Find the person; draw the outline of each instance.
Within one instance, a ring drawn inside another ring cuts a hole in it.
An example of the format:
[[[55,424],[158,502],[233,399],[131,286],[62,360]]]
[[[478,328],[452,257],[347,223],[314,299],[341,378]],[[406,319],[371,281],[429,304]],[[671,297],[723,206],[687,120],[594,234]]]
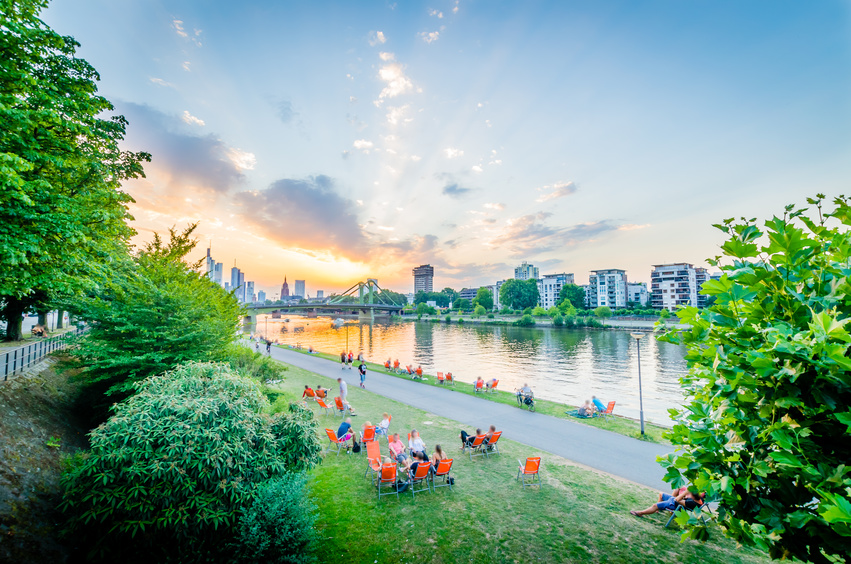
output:
[[[603,413],[607,411],[607,407],[595,396],[592,396],[592,402],[594,405],[597,411]]]
[[[389,428],[390,422],[390,415],[385,412],[382,420],[376,428],[376,435],[382,435],[387,436]]]
[[[411,437],[409,440],[408,447],[412,454],[421,453],[425,455],[426,447],[419,434],[417,430],[413,429],[411,432]]]
[[[359,373],[360,377],[360,386],[361,388],[365,388],[365,382],[367,370],[365,363],[362,360],[358,368]]]
[[[420,463],[428,463],[429,461],[427,455],[423,452],[416,452],[412,453],[412,461],[408,468],[409,481],[415,474]]]
[[[358,357],[357,358],[360,363],[363,363],[364,361],[364,356],[362,351],[359,351]]]
[[[353,354],[351,350],[350,350],[348,354],[347,361],[348,368],[350,369],[352,368],[353,360]]]
[[[490,425],[488,432],[485,434],[485,438],[483,442],[483,444],[488,444],[490,441],[493,435],[496,431],[495,425]]]
[[[497,379],[493,378],[486,383],[485,386],[488,390],[492,389],[496,384],[497,383]]]
[[[524,383],[524,386],[520,388],[517,392],[517,399],[518,405],[522,407],[525,402],[526,398],[534,399],[534,395],[532,390],[529,386],[528,383]]]
[[[385,369],[391,369],[391,359],[389,358],[385,361],[384,365]]]
[[[346,365],[346,355],[345,351],[343,351],[340,353],[341,363],[341,369],[344,369]]]
[[[260,351],[260,345],[258,340],[255,344],[255,351],[258,352]]]
[[[266,351],[267,355],[271,355],[271,348],[272,344],[271,340],[268,340],[267,338],[266,345]]]
[[[400,362],[398,358],[394,360],[393,368],[395,372],[399,372]]]
[[[440,445],[436,444],[434,448],[434,452],[431,458],[436,464],[442,460],[447,460],[448,456],[445,453]]]
[[[323,399],[327,397],[327,389],[323,389],[321,385],[317,385],[315,392],[316,397],[320,398],[324,398]]]
[[[311,398],[315,396],[315,394],[314,390],[309,387],[309,385],[305,385],[305,389],[303,393],[302,398],[308,397]]]
[[[340,397],[345,404],[347,400],[347,384],[342,378],[338,378],[337,381],[339,385],[339,393]]]
[[[347,443],[352,440],[352,445],[346,445],[347,449],[354,445],[354,433],[351,426],[352,421],[351,418],[346,418],[346,420],[342,422],[336,433],[337,438],[340,442]]]
[[[418,379],[422,379],[423,374],[423,370],[421,366],[418,365],[418,367],[415,372]]]
[[[678,506],[682,506],[690,510],[704,503],[705,494],[695,495],[686,487],[682,487],[669,494],[661,492],[658,495],[658,501],[646,509],[642,510],[633,510],[629,513],[635,516],[641,516],[655,513],[662,510],[676,511]]]
[[[393,435],[388,443],[388,447],[392,457],[395,461],[403,466],[406,471],[410,466],[410,462],[407,455],[405,453],[405,445],[400,441],[398,432]]]
[[[474,385],[474,390],[478,390],[484,387],[484,382],[482,378],[478,377]]]
[[[471,445],[475,437],[482,434],[481,429],[477,427],[475,435],[468,434],[465,430],[462,430],[460,436],[462,443],[461,451],[463,451],[466,447]]]
[[[585,400],[584,405],[578,409],[578,413],[580,417],[592,417],[594,413],[594,406],[592,405],[590,400]]]

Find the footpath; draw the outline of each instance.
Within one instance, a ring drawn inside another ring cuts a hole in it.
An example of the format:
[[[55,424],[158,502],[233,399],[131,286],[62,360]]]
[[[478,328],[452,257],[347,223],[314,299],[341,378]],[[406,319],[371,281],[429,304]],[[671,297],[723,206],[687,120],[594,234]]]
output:
[[[672,446],[645,442],[608,431],[494,402],[432,386],[425,386],[413,381],[371,371],[367,374],[366,389],[371,392],[464,424],[468,432],[478,427],[484,429],[493,424],[510,439],[559,456],[584,466],[658,490],[667,491],[671,487],[663,481],[664,471],[655,459],[674,451]],[[359,386],[359,377],[356,369],[344,370],[335,362],[273,346],[271,356],[275,359],[335,379],[342,376],[349,386]]]

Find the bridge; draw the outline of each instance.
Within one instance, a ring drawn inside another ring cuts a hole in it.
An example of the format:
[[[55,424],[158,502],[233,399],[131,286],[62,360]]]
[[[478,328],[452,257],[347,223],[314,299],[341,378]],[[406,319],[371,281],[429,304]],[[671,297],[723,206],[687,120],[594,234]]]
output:
[[[378,285],[377,280],[371,278],[364,282],[358,282],[341,294],[331,296],[326,303],[318,304],[299,304],[266,306],[268,305],[257,305],[247,306],[248,313],[245,317],[245,322],[255,324],[257,314],[266,313],[305,313],[310,317],[314,317],[320,313],[331,316],[335,315],[358,315],[359,320],[373,322],[377,312],[381,315],[400,314],[405,304],[397,304],[381,295],[382,290]]]

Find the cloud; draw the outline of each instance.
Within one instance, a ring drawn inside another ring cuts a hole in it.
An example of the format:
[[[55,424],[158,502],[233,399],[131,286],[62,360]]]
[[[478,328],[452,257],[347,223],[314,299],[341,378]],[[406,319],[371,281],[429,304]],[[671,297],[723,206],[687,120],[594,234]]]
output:
[[[422,32],[418,35],[428,44],[430,44],[435,41],[439,40],[439,31],[432,32]]]
[[[459,8],[460,0],[455,0],[455,5],[452,10],[452,12],[457,14],[459,10]]]
[[[419,162],[421,159],[421,157],[417,155],[411,155],[411,157],[410,157],[413,162]]]
[[[281,100],[277,105],[277,114],[278,116],[284,124],[291,124],[298,115],[298,112],[295,111],[292,104],[290,100]]]
[[[392,98],[413,91],[414,87],[412,81],[405,75],[403,66],[398,63],[391,63],[384,66],[379,69],[379,77],[386,85],[379,94],[379,101],[388,98]]]
[[[204,126],[205,122],[199,118],[190,114],[189,111],[184,111],[181,119],[186,123],[190,125]]]
[[[373,142],[364,139],[360,139],[353,142],[353,146],[355,149],[362,150],[363,152],[368,154],[369,152],[374,146]]]
[[[395,56],[393,53],[389,52],[379,52],[379,57],[381,60],[386,62],[395,61]]]
[[[500,203],[487,203],[483,206],[487,209],[497,210],[500,211],[504,209],[504,204]]]
[[[227,157],[234,165],[238,170],[253,170],[256,164],[256,158],[254,154],[235,148],[230,148],[227,153]]]
[[[172,26],[175,31],[177,35],[185,39],[191,40],[195,45],[200,47],[202,45],[200,41],[200,36],[202,32],[200,29],[193,29],[193,34],[191,35],[185,30],[183,21],[178,19],[173,19]]]
[[[618,231],[629,231],[642,229],[646,228],[651,227],[651,224],[626,224],[618,226]]]
[[[451,147],[447,147],[443,152],[448,159],[453,159],[458,157],[463,156],[464,152],[463,150],[457,149]]]
[[[443,194],[454,198],[461,198],[465,196],[470,193],[473,189],[465,188],[460,186],[456,183],[455,183],[445,185],[442,191]]]
[[[325,251],[343,255],[353,260],[367,259],[368,241],[359,224],[358,218],[352,210],[356,208],[356,203],[338,194],[331,179],[323,175],[300,179],[280,179],[264,190],[235,194],[234,201],[239,210],[239,215],[267,237],[286,248],[294,248],[302,250]]]
[[[183,26],[183,20],[173,19],[172,26],[180,37],[188,38],[188,34],[185,30]]]
[[[191,62],[189,61],[184,61],[182,65],[182,67],[185,71],[190,72],[191,72]]]
[[[392,125],[396,125],[401,122],[405,123],[409,123],[413,121],[413,118],[405,117],[410,107],[408,104],[398,107],[388,107],[388,112],[386,116],[388,123]]]
[[[428,15],[437,17],[438,19],[442,19],[444,14],[440,11],[433,9],[432,9],[428,11]]]
[[[175,85],[160,78],[152,77],[148,79],[151,80],[149,81],[160,86],[166,87],[175,88]]]
[[[374,32],[370,32],[369,45],[374,46],[386,43],[387,39],[382,31],[376,31]]]
[[[565,183],[558,183],[551,186],[550,185],[544,186],[538,189],[540,191],[549,191],[549,193],[543,195],[535,200],[538,202],[544,202],[567,196],[576,192],[577,188],[574,182],[570,181]]]
[[[554,227],[546,224],[546,220],[553,215],[548,212],[540,212],[508,220],[500,233],[489,241],[489,245],[493,247],[507,247],[513,256],[532,256],[593,240],[600,235],[617,230],[618,226],[607,220],[579,224],[568,227]]]
[[[475,165],[472,167],[472,171],[477,173],[481,173],[483,172],[483,168],[479,165]]]

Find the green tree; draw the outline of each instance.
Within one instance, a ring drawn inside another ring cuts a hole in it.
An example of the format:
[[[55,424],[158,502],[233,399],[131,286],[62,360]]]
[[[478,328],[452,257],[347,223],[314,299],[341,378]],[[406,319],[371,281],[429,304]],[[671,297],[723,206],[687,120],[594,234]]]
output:
[[[532,311],[532,315],[535,316],[539,317],[543,317],[547,315],[547,311],[542,307],[538,306],[540,307],[535,307]]]
[[[585,291],[582,287],[575,284],[564,284],[561,289],[557,301],[557,306],[567,302],[575,308],[584,308],[585,304]]]
[[[459,296],[459,293],[452,288],[446,287],[440,292],[447,296],[447,304],[453,303]]]
[[[86,370],[82,376],[95,390],[117,395],[108,402],[116,401],[132,391],[134,382],[162,372],[187,361],[223,360],[231,343],[237,340],[236,329],[242,310],[234,297],[204,275],[195,271],[201,263],[188,264],[183,261],[198,242],[191,236],[197,225],[191,225],[180,233],[170,230],[170,240],[166,244],[158,235],[130,260],[116,266],[112,281],[90,296],[68,304],[68,308],[92,327],[80,343],[75,356]]]
[[[659,313],[660,320],[661,319],[667,319],[671,317],[671,312],[667,309],[662,309]]]
[[[501,286],[499,292],[499,302],[505,306],[509,307],[512,309],[522,309],[516,304],[520,304],[521,294],[520,281],[513,279],[507,279]]]
[[[601,319],[606,319],[612,317],[612,310],[607,306],[600,306],[594,309],[594,315]]]
[[[532,279],[523,281],[514,279],[509,279],[504,282],[500,289],[500,303],[507,305],[514,309],[522,309],[535,307],[539,301],[540,298],[536,280]]]
[[[394,291],[388,290],[381,290],[379,297],[381,301],[395,304],[401,307],[407,305],[407,297],[403,294]]]
[[[90,290],[108,277],[112,256],[124,254],[129,237],[135,232],[126,224],[131,197],[120,188],[122,180],[143,176],[141,162],[151,159],[146,153],[130,153],[119,149],[127,123],[123,116],[103,117],[114,109],[110,102],[96,93],[97,70],[74,54],[79,45],[73,38],[60,36],[39,19],[39,13],[48,3],[42,0],[4,1],[0,40],[0,122],[4,123],[0,130],[0,309],[7,323],[6,340],[20,340],[22,312],[32,309],[47,311],[56,300]]]
[[[480,305],[488,311],[492,311],[494,304],[494,299],[493,294],[489,288],[484,287],[480,287],[473,301],[474,306]]]
[[[417,292],[414,299],[414,304],[426,303],[428,301],[433,301],[440,307],[448,307],[449,303],[450,303],[447,295],[440,292],[427,292],[420,290],[422,291]]]
[[[846,198],[837,198],[830,214],[823,211],[823,195],[807,201],[817,209],[811,218],[804,209],[788,205],[781,217],[773,217],[758,228],[755,220],[728,221],[716,226],[730,238],[721,246],[724,255],[708,262],[723,271],[722,278],[704,283],[703,292],[717,299],[708,309],[685,307],[676,313],[692,330],[667,334],[667,340],[688,345],[689,373],[680,380],[692,402],[679,412],[670,439],[680,450],[664,459],[668,481],[676,485],[687,483],[720,501],[719,523],[727,535],[744,544],[764,547],[773,558],[795,558],[812,562],[843,561],[851,552],[851,382],[851,335],[847,329],[851,314],[851,284],[848,276],[851,259],[851,209]],[[704,533],[685,513],[682,519],[694,537]]]
[[[531,327],[535,325],[535,322],[532,316],[528,314],[524,314],[520,319],[516,320],[513,324],[517,326],[524,327]]]
[[[472,307],[470,300],[461,298],[457,298],[453,304],[453,308],[457,310],[466,311],[470,310]]]
[[[481,305],[476,305],[474,309],[474,315],[478,316],[485,315],[487,310]]]

